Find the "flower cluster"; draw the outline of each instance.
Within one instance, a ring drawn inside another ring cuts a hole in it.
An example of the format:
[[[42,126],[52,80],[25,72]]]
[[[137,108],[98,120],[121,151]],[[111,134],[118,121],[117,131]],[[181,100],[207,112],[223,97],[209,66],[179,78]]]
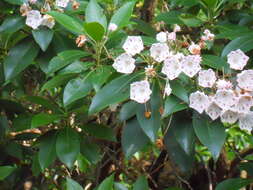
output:
[[[72,6],[75,10],[76,9],[78,8],[80,4],[74,0],[54,0],[56,1],[52,3],[51,1],[45,0],[43,5],[41,6],[40,2],[36,0],[29,0],[28,2],[23,4],[20,8],[20,12],[22,16],[26,16],[26,25],[32,28],[32,29],[36,29],[40,26],[45,26],[51,29],[55,26],[55,21],[53,17],[44,13],[49,11],[53,8],[57,9],[55,10],[63,11],[62,9],[67,7],[70,2],[71,1],[72,1]]]

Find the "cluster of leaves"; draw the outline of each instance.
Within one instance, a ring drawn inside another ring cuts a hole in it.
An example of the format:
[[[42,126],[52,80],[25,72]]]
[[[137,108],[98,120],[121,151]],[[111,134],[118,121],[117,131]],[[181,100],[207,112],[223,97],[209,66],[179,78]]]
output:
[[[23,4],[24,0],[6,0],[0,3],[0,118],[0,174],[1,186],[5,189],[17,189],[28,181],[32,181],[34,187],[41,188],[40,180],[46,181],[47,189],[59,189],[76,190],[90,187],[100,190],[114,189],[118,190],[131,189],[135,190],[154,189],[208,189],[207,185],[216,186],[217,190],[239,189],[253,182],[251,148],[253,141],[252,135],[239,130],[237,126],[225,126],[217,121],[213,122],[204,116],[193,113],[188,107],[188,96],[192,91],[190,81],[183,76],[171,82],[172,95],[163,100],[160,93],[159,79],[154,79],[151,98],[148,108],[152,114],[147,118],[145,114],[147,108],[143,105],[129,100],[129,89],[132,82],[142,78],[145,74],[138,72],[127,75],[120,75],[112,69],[113,58],[119,55],[122,44],[129,34],[141,35],[145,45],[154,44],[156,31],[153,24],[159,22],[162,28],[172,28],[175,23],[183,27],[182,34],[197,38],[201,29],[209,28],[217,34],[215,42],[208,44],[209,49],[202,52],[202,66],[228,74],[232,73],[225,60],[225,56],[232,50],[240,49],[252,56],[253,38],[252,31],[253,17],[252,2],[244,0],[176,0],[159,2],[156,6],[154,20],[150,23],[139,19],[138,9],[145,8],[146,1],[113,1],[80,1],[80,8],[75,10],[68,6],[64,12],[51,11],[47,13],[56,20],[56,26],[52,29],[41,27],[33,31],[25,25],[25,19],[19,14],[19,6]],[[174,168],[172,174],[176,179],[165,179],[177,182],[161,185],[158,179],[162,172],[166,172],[168,163]],[[89,39],[83,48],[78,48],[74,41],[78,35],[84,35]],[[109,22],[119,26],[113,33],[108,31]],[[247,179],[239,178],[240,171],[247,171]],[[206,176],[202,184],[196,173]],[[149,164],[142,164],[145,159]],[[144,61],[138,60],[140,64]]]

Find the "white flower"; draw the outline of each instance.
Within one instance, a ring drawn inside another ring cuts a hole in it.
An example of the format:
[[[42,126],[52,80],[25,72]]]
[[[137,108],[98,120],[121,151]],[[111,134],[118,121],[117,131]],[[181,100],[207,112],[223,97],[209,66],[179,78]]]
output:
[[[235,106],[235,110],[240,113],[246,113],[250,111],[250,109],[253,105],[253,101],[252,96],[245,95],[241,95],[238,99],[236,104]]]
[[[228,110],[229,109],[234,105],[236,104],[236,98],[234,92],[231,90],[227,90],[223,89],[225,90],[217,90],[215,96],[214,95],[214,100],[217,105],[224,110]]]
[[[249,59],[249,57],[248,56],[244,54],[244,52],[239,49],[235,50],[237,51],[231,51],[227,56],[227,61],[230,66],[230,68],[237,70],[242,70],[245,66],[247,63]]]
[[[237,78],[238,86],[243,89],[249,91],[253,91],[253,70],[245,70],[243,71],[237,75]]]
[[[144,81],[139,81],[135,82],[130,85],[130,99],[131,99],[139,103],[143,103],[147,102],[150,98],[150,96],[152,92],[150,88],[150,85],[148,81],[146,80],[142,80]]]
[[[181,27],[179,25],[175,24],[174,27],[173,32],[180,32],[181,31]]]
[[[212,102],[205,110],[208,116],[213,120],[217,119],[221,114],[222,110],[215,102]]]
[[[55,21],[53,17],[49,15],[47,15],[47,14],[43,16],[42,19],[41,25],[47,26],[48,28],[52,29],[54,27],[55,23]]]
[[[231,82],[229,81],[227,81],[223,79],[219,79],[216,83],[217,90],[218,89],[231,89],[233,86]]]
[[[166,75],[169,80],[172,80],[176,78],[180,75],[181,71],[181,62],[179,61],[179,57],[174,55],[175,56],[172,56],[168,58],[164,61],[164,64],[162,68],[161,72]]]
[[[165,93],[168,97],[172,92],[172,90],[170,86],[169,82],[167,82],[165,88]]]
[[[161,32],[156,35],[156,40],[162,43],[166,42],[167,40],[167,32]]]
[[[192,77],[195,75],[201,70],[200,63],[202,59],[199,55],[187,55],[189,56],[185,56],[182,60],[182,70],[187,76]]]
[[[167,33],[167,37],[168,41],[175,41],[176,39],[176,32],[170,32],[172,33]]]
[[[27,14],[30,10],[31,12],[31,7],[28,5],[30,4],[24,3],[20,6],[20,10],[21,16],[27,16]]]
[[[162,62],[163,61],[170,55],[169,48],[166,43],[156,43],[152,44],[152,45],[150,49],[150,54],[152,58],[158,62]]]
[[[240,129],[249,131],[250,132],[253,128],[253,112],[250,112],[246,114],[241,114],[239,117],[239,125]]]
[[[223,112],[220,117],[222,122],[225,123],[233,124],[234,123],[237,121],[239,116],[237,112],[232,110],[227,110]]]
[[[118,27],[115,23],[110,23],[108,27],[108,30],[114,32],[112,31],[116,31]]]
[[[56,0],[56,6],[60,7],[65,8],[68,6],[69,0]]]
[[[209,97],[202,92],[198,91],[195,92],[191,94],[190,93],[189,101],[190,99],[190,104],[189,106],[197,111],[201,114],[210,104]]]
[[[36,29],[40,26],[42,21],[42,17],[39,11],[35,10],[32,10],[27,13],[26,24],[27,25],[30,27],[34,29]]]
[[[208,29],[205,29],[204,34],[204,36],[203,34],[201,38],[204,42],[205,41],[209,40],[210,41],[214,40],[215,35],[211,33]]]
[[[143,42],[140,36],[128,36],[124,44],[123,45],[123,49],[129,54],[133,56],[141,52],[144,48]]]
[[[30,5],[31,4],[34,4],[38,1],[36,0],[29,0]]]
[[[200,54],[201,50],[201,47],[198,45],[192,42],[190,46],[188,47],[188,51],[189,50],[191,54],[196,55]]]
[[[202,70],[199,72],[198,79],[198,84],[203,87],[210,88],[212,88],[216,80],[215,72],[211,69],[207,69],[209,70]]]
[[[113,66],[114,69],[118,71],[117,72],[123,73],[127,74],[132,73],[135,68],[135,59],[132,58],[129,54],[125,53],[124,53],[120,55],[115,59],[115,60],[112,66]]]

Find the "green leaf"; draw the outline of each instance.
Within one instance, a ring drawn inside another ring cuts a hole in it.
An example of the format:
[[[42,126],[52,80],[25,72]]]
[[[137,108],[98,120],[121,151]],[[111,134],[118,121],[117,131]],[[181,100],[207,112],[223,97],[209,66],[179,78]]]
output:
[[[48,47],[52,40],[53,36],[53,34],[54,34],[52,30],[44,28],[40,28],[42,29],[32,30],[32,32],[33,36],[36,42],[40,47],[43,51],[46,51]]]
[[[175,114],[172,120],[166,135],[165,136],[164,140],[166,149],[167,149],[169,155],[173,162],[175,162],[180,168],[183,172],[188,172],[192,169],[194,162],[194,156],[195,140],[194,131],[192,126],[191,121],[184,119],[186,118],[185,113],[181,113],[179,114]]]
[[[82,24],[81,24],[76,20],[78,19],[75,19],[63,13],[58,12],[54,11],[51,11],[46,14],[48,14],[55,18],[55,20],[61,24],[63,26],[70,31],[75,34],[84,34],[84,30]]]
[[[48,75],[59,70],[73,62],[80,59],[80,58],[85,57],[90,55],[86,52],[78,50],[67,50],[58,54],[55,57],[51,59],[49,65],[48,64],[48,69],[47,73]]]
[[[188,108],[188,105],[186,104],[176,97],[172,95],[171,95],[167,97],[165,101],[164,112],[162,116],[162,117],[166,117],[170,115],[179,111],[181,111]]]
[[[62,162],[67,165],[67,167],[71,168],[73,166],[74,162],[77,158],[78,155],[80,151],[80,145],[79,134],[73,129],[69,127],[66,127],[58,133],[56,143],[56,153],[61,162]]]
[[[107,84],[101,89],[100,89],[92,100],[92,102],[89,109],[89,113],[90,115],[98,112],[110,105],[118,103],[128,99],[129,95],[130,83],[131,83],[139,78],[140,78],[140,73],[135,73],[128,75],[124,75],[115,79]]]
[[[133,186],[133,190],[149,190],[148,182],[146,178],[144,176],[140,176],[140,178],[139,176],[136,182],[135,182]]]
[[[61,85],[65,84],[71,79],[77,75],[75,74],[65,74],[63,75],[58,75],[54,77],[50,80],[48,81],[42,86],[41,91],[41,92],[45,90],[49,90],[53,88],[59,87]]]
[[[0,180],[3,180],[11,174],[16,168],[17,167],[9,166],[0,166]]]
[[[114,178],[114,174],[112,174],[112,175],[108,177],[104,180],[102,182],[99,186],[97,190],[112,190],[113,188]]]
[[[186,25],[190,27],[198,27],[202,25],[203,23],[201,20],[194,16],[190,16],[184,17],[180,16],[179,19]]]
[[[246,35],[241,37],[239,37],[229,42],[225,47],[222,52],[222,57],[227,56],[231,51],[235,50],[240,49],[245,52],[247,52],[253,49],[252,42],[253,44],[253,36],[251,33],[250,35]]]
[[[157,18],[156,16],[156,21],[163,21],[167,24],[171,25],[172,24],[184,24],[184,23],[180,18],[179,16],[181,15],[181,12],[177,11],[171,11],[167,12],[158,14]]]
[[[134,101],[130,101],[126,103],[122,106],[122,107],[119,114],[119,118],[121,121],[125,121],[129,119],[135,115],[136,114],[136,110],[138,106],[138,105],[139,104]]]
[[[224,59],[214,55],[202,55],[202,62],[200,62],[204,65],[206,65],[214,69],[216,69],[225,73],[231,73],[231,70],[228,64]]]
[[[14,47],[10,50],[6,59],[5,58],[4,67],[5,79],[8,80],[9,80],[15,77],[21,72],[28,66],[32,63],[34,59],[37,55],[39,51],[39,49],[37,45],[30,41],[26,40],[25,40]]]
[[[95,164],[101,159],[101,156],[99,152],[99,145],[98,147],[95,143],[91,143],[85,139],[81,141],[81,145],[80,149],[81,153],[90,163]]]
[[[189,101],[188,98],[188,94],[186,90],[178,81],[174,80],[172,81],[170,81],[170,85],[172,90],[172,94],[179,98],[180,99],[187,103]]]
[[[253,182],[253,179],[247,179],[236,178],[232,179],[228,179],[219,183],[215,189],[216,190],[237,190],[250,184]]]
[[[55,121],[60,119],[61,117],[60,115],[52,114],[45,113],[41,113],[39,114],[38,114],[34,116],[33,116],[31,124],[31,128],[35,128],[40,126],[47,125]]]
[[[106,17],[103,13],[103,9],[99,6],[96,0],[90,0],[87,6],[85,13],[85,18],[87,23],[93,22],[97,22],[101,24],[104,28],[105,30],[107,27],[107,22]]]
[[[132,26],[135,28],[135,29],[141,32],[142,32],[147,35],[150,36],[154,37],[156,35],[156,31],[151,25],[151,24],[139,19],[132,19],[130,20],[136,23],[136,24]]]
[[[195,115],[193,119],[193,124],[195,132],[201,143],[202,143],[208,148],[212,155],[215,161],[216,159],[216,162],[218,158],[226,138],[226,134],[224,126],[220,122],[216,121],[215,122],[211,122],[207,119],[202,116],[196,115]]]
[[[60,69],[59,74],[75,73],[81,73],[88,70],[88,69],[94,65],[94,63],[84,62],[78,60],[76,61],[75,61],[67,66],[61,70]]]
[[[125,3],[122,7],[115,12],[111,19],[110,23],[113,23],[117,25],[118,27],[118,29],[123,27],[127,25],[128,24],[132,14],[135,3],[135,1],[132,1]]]
[[[26,129],[30,129],[31,127],[32,116],[25,114],[19,114],[13,121],[13,130],[17,132],[17,131],[21,131]]]
[[[32,158],[32,164],[31,168],[32,172],[35,177],[38,177],[39,173],[40,175],[41,170],[38,158],[38,154],[36,153]]]
[[[113,129],[110,128],[102,125],[96,124],[87,124],[81,128],[83,129],[83,130],[89,134],[97,138],[111,141],[115,141],[116,143],[116,137],[114,133]]]
[[[66,190],[83,190],[82,186],[80,184],[73,180],[67,177],[66,180],[66,186],[67,186]]]
[[[0,114],[0,141],[4,139],[3,138],[5,137],[6,130],[8,129],[8,121],[6,116],[1,116]]]
[[[25,0],[3,0],[11,4],[16,5],[21,5],[27,1]]]
[[[66,107],[77,100],[78,100],[84,97],[90,92],[92,88],[92,83],[91,85],[90,81],[86,80],[88,78],[83,79],[77,78],[70,80],[66,86],[64,90],[63,97],[63,102],[65,107]]]
[[[145,134],[149,137],[152,142],[156,142],[155,141],[157,137],[157,133],[161,125],[161,115],[159,111],[161,107],[161,98],[159,85],[157,80],[153,84],[151,98],[150,103],[151,107],[150,110],[151,114],[150,118],[146,118],[145,115],[146,110],[145,105],[141,104],[139,104],[137,114],[136,113],[138,121]]]
[[[44,170],[44,169],[49,167],[51,163],[53,163],[56,158],[56,147],[55,149],[56,143],[56,132],[54,131],[50,131],[42,136],[39,141],[40,142],[39,147],[39,149],[38,158],[41,169]]]
[[[133,119],[131,120],[126,122],[126,124],[123,128],[122,136],[121,141],[122,147],[126,158],[128,159],[135,153],[143,148],[149,141],[149,139],[145,134],[141,128],[139,123],[138,123],[137,119]],[[132,140],[129,140],[130,139]]]
[[[117,190],[128,190],[128,188],[124,185],[120,183],[115,182],[114,185],[114,189]]]
[[[100,23],[96,22],[89,22],[91,23],[86,23],[84,24],[84,28],[86,32],[91,38],[97,42],[102,41],[103,38],[105,33],[105,29],[104,28]]]
[[[25,26],[24,17],[20,16],[14,16],[6,18],[2,24],[1,23],[0,29],[0,33],[13,33],[17,31]]]

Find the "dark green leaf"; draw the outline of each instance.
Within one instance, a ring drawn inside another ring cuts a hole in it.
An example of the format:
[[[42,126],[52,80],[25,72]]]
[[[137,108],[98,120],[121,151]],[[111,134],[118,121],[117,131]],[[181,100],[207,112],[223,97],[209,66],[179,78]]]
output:
[[[217,56],[213,55],[202,55],[202,64],[206,65],[214,69],[216,69],[225,73],[231,73],[231,69],[229,67],[228,63],[223,59]]]
[[[94,63],[90,63],[79,61],[77,60],[70,64],[66,67],[59,71],[59,74],[75,73],[81,73],[88,70],[90,67],[94,65]]]
[[[5,137],[5,133],[8,128],[8,121],[6,116],[1,116],[0,114],[0,141]]]
[[[45,113],[41,113],[39,114],[38,114],[34,116],[33,116],[31,124],[31,128],[35,128],[40,126],[47,125],[55,121],[60,119],[61,117],[60,115],[52,114]]]
[[[18,117],[16,117],[13,121],[13,130],[17,132],[20,131],[27,129],[30,129],[31,127],[32,116],[25,114],[19,114]]]
[[[136,182],[135,182],[133,186],[133,190],[149,190],[148,182],[146,178],[144,176],[140,176],[140,178],[139,176]]]
[[[88,23],[85,23],[84,28],[86,32],[91,38],[97,42],[102,40],[105,33],[105,29],[104,28],[100,23],[96,22],[92,22]]]
[[[179,19],[186,25],[190,27],[197,27],[201,26],[201,25],[203,22],[201,20],[194,16],[184,17],[180,16]]]
[[[90,143],[90,142],[86,140],[82,140],[81,142],[81,146],[80,149],[81,153],[87,160],[93,164],[95,164],[101,159],[101,155],[99,153],[99,147],[94,143]]]
[[[13,172],[16,168],[17,167],[9,166],[0,166],[0,180],[3,180]]]
[[[164,112],[162,116],[165,117],[169,116],[170,115],[179,111],[181,111],[188,108],[188,105],[186,104],[176,97],[172,95],[171,95],[167,97],[165,101]]]
[[[14,17],[10,17],[6,18],[0,27],[0,34],[1,32],[6,33],[13,33],[17,31],[23,27],[24,27],[25,23],[24,22],[24,17],[20,16],[12,16]]]
[[[93,22],[97,22],[101,24],[104,28],[105,30],[107,27],[107,22],[106,17],[103,13],[103,9],[99,6],[96,0],[90,0],[85,12],[85,18],[87,23]]]
[[[84,130],[84,131],[91,135],[100,139],[103,139],[111,141],[116,141],[116,139],[113,129],[107,127],[102,125],[96,124],[88,124],[81,128]]]
[[[225,47],[222,52],[222,57],[227,56],[231,51],[235,50],[240,49],[245,52],[247,52],[253,49],[252,42],[253,44],[253,36],[251,33],[250,35],[246,35],[241,37],[239,37],[229,42]]]
[[[200,141],[207,147],[212,154],[214,160],[217,160],[226,138],[226,134],[224,126],[219,122],[218,121],[212,122],[202,116],[196,115],[195,115],[193,119],[193,124],[195,132]]]
[[[104,180],[102,182],[99,186],[97,190],[108,190],[106,189],[111,190],[113,189],[114,178],[114,174],[112,174],[112,175],[108,177]]]
[[[133,9],[135,4],[135,1],[132,1],[125,3],[122,7],[115,12],[111,19],[110,23],[113,23],[117,25],[119,29],[120,28],[121,28],[127,25],[132,14]]]
[[[178,17],[182,14],[178,11],[169,11],[169,12],[157,14],[159,15],[156,17],[156,21],[163,21],[168,24],[170,25],[173,24],[184,24],[184,22]]]
[[[151,24],[145,22],[139,19],[133,19],[131,20],[137,24],[133,26],[135,27],[134,28],[139,31],[144,33],[145,34],[149,36],[153,36],[152,37],[156,35],[156,31],[155,30],[151,25]]]
[[[59,159],[70,168],[72,167],[80,151],[80,142],[78,133],[76,131],[69,127],[66,127],[58,133],[56,143],[56,153]]]
[[[138,119],[133,119],[129,121],[127,121],[127,122],[123,129],[121,141],[123,150],[127,159],[128,159],[135,153],[144,147],[149,141],[148,137],[145,134],[141,128],[137,120]],[[132,140],[129,140],[130,139]]]
[[[75,34],[84,34],[84,30],[82,24],[81,24],[76,20],[78,19],[75,19],[70,16],[69,16],[66,14],[54,11],[49,11],[51,12],[46,13],[54,17],[57,22],[58,22],[67,29]]]
[[[128,120],[129,119],[135,115],[136,114],[136,110],[138,106],[138,103],[137,103],[133,101],[128,101],[130,102],[125,103],[122,107],[119,114],[119,119],[122,121]]]
[[[135,74],[128,75],[124,75],[120,77],[115,79],[106,85],[100,90],[98,92],[92,100],[92,102],[89,109],[89,113],[90,115],[98,112],[110,105],[118,103],[123,101],[127,99],[129,96],[130,83],[131,83],[139,78],[140,78],[140,73],[133,73]]]
[[[253,183],[253,179],[247,179],[235,178],[233,179],[228,179],[218,184],[216,188],[214,189],[217,190],[238,190],[252,183]]]
[[[16,46],[11,49],[8,54],[7,58],[5,59],[4,66],[5,79],[8,80],[9,80],[15,77],[16,76],[28,66],[32,63],[34,59],[37,55],[39,50],[38,46],[33,43],[34,42],[28,41],[27,40],[20,43]]]
[[[67,177],[66,183],[67,189],[65,190],[83,190],[82,186],[80,184],[73,180]]]
[[[34,38],[36,42],[40,47],[43,51],[47,51],[46,50],[51,42],[53,37],[53,33],[54,34],[52,30],[44,28],[40,29],[34,30],[32,32]]]
[[[38,157],[39,163],[42,170],[49,167],[51,163],[53,163],[56,158],[56,147],[55,149],[56,143],[56,133],[55,131],[51,131],[42,136],[42,137],[40,140],[39,150]]]
[[[27,1],[25,0],[3,0],[11,4],[17,5],[21,5]]]
[[[128,188],[124,185],[120,183],[116,183],[118,182],[114,183],[114,189],[117,190],[128,190]]]
[[[180,99],[187,103],[188,101],[188,94],[186,90],[178,81],[174,80],[175,81],[170,81],[170,83],[172,90],[172,94],[179,98]]]

